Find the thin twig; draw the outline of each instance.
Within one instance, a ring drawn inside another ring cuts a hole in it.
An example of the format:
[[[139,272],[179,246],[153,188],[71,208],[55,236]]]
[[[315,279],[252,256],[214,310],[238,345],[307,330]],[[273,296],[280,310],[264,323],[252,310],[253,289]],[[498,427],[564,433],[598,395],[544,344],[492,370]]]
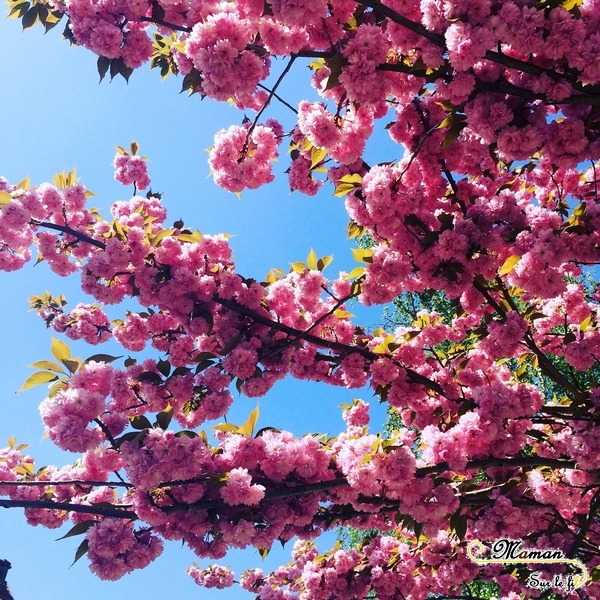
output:
[[[278,87],[281,83],[286,75],[288,73],[297,57],[297,55],[292,55],[288,63],[278,78],[270,92],[265,102],[257,114],[247,132],[244,146],[242,149],[242,155],[244,155],[247,150],[248,143],[251,135],[259,120],[263,113],[269,105]]]

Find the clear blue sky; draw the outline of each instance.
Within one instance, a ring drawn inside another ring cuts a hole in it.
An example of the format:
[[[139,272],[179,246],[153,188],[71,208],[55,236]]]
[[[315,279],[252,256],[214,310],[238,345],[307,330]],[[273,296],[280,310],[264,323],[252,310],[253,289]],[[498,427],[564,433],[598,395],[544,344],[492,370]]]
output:
[[[115,199],[128,199],[132,191],[114,182],[111,164],[115,147],[136,140],[148,158],[153,190],[162,192],[171,220],[180,219],[206,233],[230,232],[239,272],[261,280],[272,266],[287,270],[291,261],[304,260],[312,246],[320,255],[335,254],[330,274],[355,267],[344,232],[348,219],[341,200],[332,196],[331,186],[312,199],[290,191],[283,172],[287,167],[286,147],[276,169],[279,181],[261,190],[243,193],[241,200],[217,188],[209,177],[206,148],[211,147],[216,130],[241,121],[242,113],[229,106],[179,94],[181,79],[171,78],[161,83],[158,72],[143,68],[132,75],[129,85],[121,78],[99,84],[94,55],[60,40],[61,25],[45,36],[40,26],[23,33],[18,21],[1,19],[0,24],[0,120],[2,136],[0,147],[0,174],[15,184],[28,174],[34,185],[51,179],[54,173],[75,168],[83,183],[98,195],[92,203],[105,211]],[[167,543],[165,553],[152,566],[115,582],[102,582],[90,574],[85,557],[69,570],[79,538],[55,542],[66,531],[27,527],[21,509],[0,509],[0,557],[13,563],[7,579],[16,600],[31,600],[43,597],[70,600],[88,600],[92,597],[161,599],[181,597],[222,600],[252,597],[236,588],[221,592],[198,588],[184,572],[196,557],[179,543]],[[33,313],[28,313],[28,296],[46,291],[66,294],[71,306],[84,299],[75,282],[57,278],[43,265],[29,265],[17,273],[0,273],[2,308],[0,315],[0,362],[2,369],[0,404],[0,447],[12,435],[29,444],[37,465],[71,463],[76,456],[62,453],[42,438],[42,425],[37,408],[45,393],[42,386],[16,396],[15,392],[30,372],[26,365],[49,356],[50,333]],[[343,390],[285,380],[261,401],[260,426],[272,425],[299,434],[316,431],[336,434],[344,427],[338,405],[359,396],[370,400],[370,393]],[[255,551],[238,552],[220,562],[232,565],[238,575],[246,567],[262,566],[266,571],[289,559],[289,552],[275,549],[263,564]],[[279,92],[293,103],[309,91],[307,67],[298,63]],[[369,151],[372,162],[399,158],[387,135],[377,135]],[[256,403],[242,397],[236,403],[229,421],[242,422]],[[275,106],[268,114],[283,119],[286,127],[291,127],[293,115]],[[99,350],[74,344],[75,354],[86,357]],[[367,325],[377,321],[380,310],[364,313]],[[378,407],[376,423],[382,424],[384,411]],[[272,71],[277,74],[285,64],[277,60]]]

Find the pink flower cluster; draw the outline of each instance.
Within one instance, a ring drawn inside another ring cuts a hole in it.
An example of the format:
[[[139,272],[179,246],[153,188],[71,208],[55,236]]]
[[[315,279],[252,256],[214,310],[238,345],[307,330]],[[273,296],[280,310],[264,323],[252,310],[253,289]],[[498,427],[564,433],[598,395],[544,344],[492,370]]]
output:
[[[134,570],[146,567],[162,553],[163,547],[161,540],[147,529],[135,531],[133,525],[120,519],[106,518],[88,529],[86,535],[88,546],[87,554],[90,560],[90,570],[101,579],[108,580],[115,580]]]
[[[140,190],[146,189],[150,185],[150,181],[145,160],[139,156],[131,156],[127,154],[122,154],[118,153],[115,157],[113,164],[115,168],[115,179],[120,183],[124,185],[135,185]]]
[[[232,586],[234,581],[234,573],[227,567],[223,567],[219,565],[212,565],[202,570],[196,566],[188,568],[188,573],[198,585],[208,588],[212,588],[223,589]]]
[[[217,183],[229,191],[239,193],[245,188],[255,189],[273,180],[272,169],[272,163],[278,156],[278,141],[273,128],[260,125],[252,129],[244,127],[232,126],[226,131],[222,129],[215,137],[215,144],[210,153],[209,163]]]

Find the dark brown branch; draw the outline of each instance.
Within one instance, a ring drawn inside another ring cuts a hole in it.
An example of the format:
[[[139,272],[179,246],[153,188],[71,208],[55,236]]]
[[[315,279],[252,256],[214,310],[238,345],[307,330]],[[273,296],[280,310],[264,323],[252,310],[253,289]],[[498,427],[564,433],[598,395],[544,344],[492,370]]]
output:
[[[525,467],[534,468],[540,466],[546,466],[557,469],[564,468],[571,469],[575,469],[577,465],[576,461],[570,460],[554,459],[535,456],[530,457],[496,458],[482,459],[469,461],[462,471],[497,467],[504,468],[518,468]],[[453,471],[446,462],[436,465],[417,469],[415,473],[415,477],[422,477],[433,474],[438,474],[447,471]]]
[[[121,487],[134,488],[133,484],[125,482],[105,481],[70,480],[58,481],[0,481],[0,486],[27,486],[31,487],[46,486],[70,486],[93,487],[103,486],[114,487]]]
[[[372,352],[366,348],[361,348],[357,346],[350,346],[337,342],[323,339],[319,337],[285,325],[272,320],[269,317],[261,315],[233,300],[229,300],[214,296],[213,301],[233,311],[248,317],[256,322],[281,331],[289,335],[293,336],[298,340],[304,340],[315,345],[333,350],[337,352],[350,354],[357,353],[372,361],[377,360],[383,356]],[[443,388],[437,383],[409,368],[401,365],[410,380],[414,383],[418,383],[435,392],[444,395]]]
[[[298,110],[282,98],[271,89],[260,83],[258,83],[257,86],[265,91],[269,92],[273,97],[296,114],[298,114]]]
[[[580,529],[575,537],[573,544],[568,554],[568,558],[573,558],[582,544],[591,524],[595,521],[597,512],[600,505],[600,489],[597,489],[590,503],[590,509],[585,521],[585,523]]]
[[[112,448],[118,450],[118,445],[108,428],[101,420],[100,418],[95,418],[94,421],[100,428],[104,434],[107,440],[111,445]]]
[[[444,36],[429,31],[421,24],[413,21],[375,0],[355,0],[358,4],[372,8],[374,12],[378,13],[388,18],[392,21],[436,44],[441,47],[445,47],[445,40]]]
[[[73,512],[86,513],[101,516],[137,520],[139,516],[134,512],[126,509],[130,508],[130,505],[116,505],[112,508],[89,505],[75,504],[58,502],[47,500],[12,500],[0,499],[0,508],[19,508],[46,509]]]
[[[244,146],[241,151],[242,155],[245,155],[250,137],[259,120],[263,113],[269,105],[277,89],[291,68],[297,57],[296,55],[292,55],[288,63],[280,75],[270,91],[268,96],[265,102],[257,114],[247,132]]]
[[[70,227],[42,221],[42,222],[32,219],[29,224],[62,232],[72,236],[81,241],[97,247],[104,250],[107,247],[104,243],[94,239],[87,235],[75,230]]]
[[[344,487],[348,485],[346,479],[342,477],[331,480],[319,482],[312,484],[307,484],[267,491],[262,502],[271,500],[305,495],[328,490],[339,487]],[[160,508],[167,514],[199,510],[211,510],[229,507],[222,499],[201,501],[190,504],[178,504],[171,506]]]
[[[167,22],[156,18],[143,16],[138,19],[141,21],[148,22],[158,26],[163,26],[173,30],[174,31],[178,31],[188,33],[192,32],[192,27],[182,26]]]

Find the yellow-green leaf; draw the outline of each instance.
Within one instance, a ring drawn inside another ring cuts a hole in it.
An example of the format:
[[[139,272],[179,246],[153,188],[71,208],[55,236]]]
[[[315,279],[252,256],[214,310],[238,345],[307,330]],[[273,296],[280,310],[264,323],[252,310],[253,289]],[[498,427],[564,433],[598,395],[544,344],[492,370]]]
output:
[[[28,190],[29,190],[31,186],[29,176],[27,176],[17,184],[17,187],[21,189]]]
[[[15,445],[16,441],[16,437],[15,436],[11,436],[8,440],[7,442],[10,449],[13,449]]]
[[[353,184],[362,185],[362,177],[359,173],[356,173],[352,174],[348,174],[341,177],[339,181],[343,183],[351,183]]]
[[[356,267],[348,274],[344,278],[348,280],[360,277],[364,274],[366,268],[362,267]]]
[[[275,268],[270,270],[266,277],[265,281],[270,284],[275,282],[284,277],[285,277],[285,273],[280,269],[279,268]]]
[[[302,274],[306,268],[307,271],[309,267],[305,264],[301,262],[293,262],[295,263],[290,263],[291,266],[293,271],[297,273]]]
[[[71,353],[68,345],[64,342],[55,338],[52,335],[51,351],[53,355],[57,360],[62,362],[65,359],[71,359]]]
[[[593,321],[592,315],[589,315],[580,325],[580,332],[584,332],[589,328]]]
[[[342,197],[344,196],[357,187],[355,184],[349,183],[340,183],[336,188],[333,195],[336,197]]]
[[[32,387],[57,380],[58,376],[54,373],[49,372],[45,371],[39,371],[29,376],[19,390],[16,391],[20,392]]]
[[[310,270],[317,270],[317,256],[315,251],[311,247],[311,250],[307,258],[307,263]]]
[[[65,388],[66,388],[67,383],[66,378],[60,378],[55,384],[51,386],[47,395],[51,398],[55,396],[58,392]]]
[[[223,423],[211,427],[211,429],[218,431],[227,432],[232,432],[237,433],[238,429],[238,427],[232,424],[227,423]]]
[[[151,238],[151,242],[153,246],[158,246],[161,241],[167,237],[168,237],[173,234],[176,230],[172,228],[168,228],[170,229],[164,229],[160,231],[157,235]]]
[[[63,188],[66,187],[66,176],[64,170],[60,173],[56,174],[53,178],[53,182],[55,186],[59,188]]]
[[[307,153],[313,146],[312,142],[307,138],[304,138],[301,145],[301,150],[303,153]]]
[[[499,270],[499,275],[502,276],[507,274],[511,272],[520,260],[521,257],[517,255],[513,255],[505,260],[503,264]]]
[[[31,368],[42,369],[53,371],[60,373],[64,373],[64,368],[59,365],[51,361],[41,360],[42,361],[37,361],[30,365]]]
[[[179,234],[175,237],[178,237],[176,238],[182,241],[186,241],[192,243],[197,243],[201,241],[202,240],[202,236],[201,231],[197,230],[192,234]]]
[[[355,248],[357,249],[351,249],[355,260],[359,262],[373,262],[368,259],[371,259],[374,253],[374,249]]]
[[[389,345],[395,341],[395,338],[393,334],[390,334],[379,344],[374,348],[373,347],[373,352],[377,354],[384,354],[388,353],[389,349]]]
[[[329,256],[324,256],[320,258],[317,262],[317,267],[319,271],[322,271],[333,262],[333,255],[327,255]]]
[[[22,465],[17,466],[12,469],[13,472],[23,475],[33,475],[35,471],[34,465],[31,463],[22,463]]]
[[[311,169],[313,169],[320,163],[324,160],[327,155],[327,151],[322,148],[313,147],[311,151]]]
[[[0,207],[8,204],[11,202],[12,198],[11,194],[6,191],[2,190],[1,192],[0,190]]]
[[[248,418],[246,422],[239,427],[238,432],[240,434],[248,436],[251,436],[258,420],[259,414],[259,404],[251,413]]]
[[[340,319],[354,317],[355,315],[347,311],[340,309],[338,309],[334,311],[334,315],[338,318]]]
[[[74,168],[73,170],[69,172],[66,176],[66,182],[68,187],[72,187],[76,182],[77,180],[76,175],[76,171]]]

